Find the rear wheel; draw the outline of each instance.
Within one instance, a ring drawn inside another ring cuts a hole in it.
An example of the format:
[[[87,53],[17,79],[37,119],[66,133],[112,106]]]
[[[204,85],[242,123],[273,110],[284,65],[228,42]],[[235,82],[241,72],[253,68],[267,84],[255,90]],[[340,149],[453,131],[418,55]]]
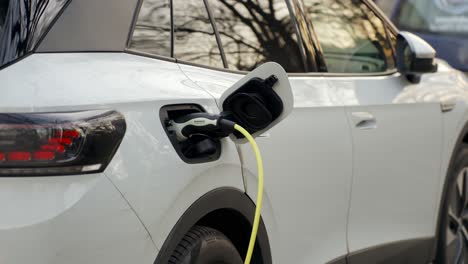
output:
[[[232,242],[223,234],[217,230],[211,228],[200,226],[195,226],[188,232],[180,242],[169,259],[169,264],[242,264],[243,262],[241,257]]]
[[[446,194],[442,209],[442,218],[440,222],[438,245],[438,263],[468,264],[468,149],[463,149],[457,154],[454,165],[450,174],[449,185]]]

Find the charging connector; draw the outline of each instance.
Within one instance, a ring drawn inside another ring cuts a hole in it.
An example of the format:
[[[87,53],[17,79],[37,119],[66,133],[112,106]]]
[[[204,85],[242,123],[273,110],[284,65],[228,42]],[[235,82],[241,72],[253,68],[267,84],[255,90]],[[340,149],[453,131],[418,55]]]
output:
[[[191,136],[200,134],[208,136],[215,139],[219,139],[228,136],[235,131],[234,127],[235,123],[229,120],[224,118],[220,115],[214,115],[206,113],[193,113],[181,117],[174,120],[170,120],[168,130],[174,132],[176,136],[179,141],[184,141],[188,140]]]

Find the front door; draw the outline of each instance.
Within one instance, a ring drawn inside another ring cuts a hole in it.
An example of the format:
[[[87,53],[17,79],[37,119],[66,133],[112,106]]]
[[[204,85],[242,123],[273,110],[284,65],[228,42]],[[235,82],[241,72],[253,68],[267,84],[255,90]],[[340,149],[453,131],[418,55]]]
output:
[[[433,100],[423,84],[415,85],[408,82],[405,77],[396,72],[392,46],[394,35],[385,26],[384,22],[365,1],[343,0],[304,0],[309,19],[312,21],[328,72],[324,74],[330,89],[336,91],[346,108],[346,112],[353,138],[353,175],[348,228],[348,243],[351,254],[371,247],[382,246],[411,239],[421,239],[422,245],[429,246],[423,240],[434,235],[437,192],[439,182],[441,143],[441,105]],[[383,254],[376,254],[383,259],[391,256]],[[386,251],[392,255],[402,252]]]

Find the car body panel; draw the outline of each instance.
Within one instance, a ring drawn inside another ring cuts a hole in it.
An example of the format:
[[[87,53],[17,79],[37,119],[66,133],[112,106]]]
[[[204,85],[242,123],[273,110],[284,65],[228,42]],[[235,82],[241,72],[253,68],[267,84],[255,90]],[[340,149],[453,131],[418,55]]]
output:
[[[54,54],[34,54],[11,66],[0,71],[0,77],[2,81],[2,95],[0,99],[0,110],[4,112],[23,111],[41,111],[66,109],[73,110],[100,108],[105,108],[117,104],[133,104],[138,108],[138,103],[156,101],[172,104],[179,103],[192,99],[209,101],[213,100],[206,92],[195,86],[181,73],[179,68],[175,63],[122,53],[58,53]],[[160,108],[155,108],[156,116]],[[37,80],[43,81],[39,84]],[[17,92],[19,88],[22,92]]]
[[[435,194],[439,179],[442,132],[441,108],[438,102],[399,101],[399,95],[412,85],[397,74],[383,77],[336,77],[327,79],[335,89],[341,89],[353,137],[353,179],[348,226],[348,243],[350,251],[356,251],[377,245],[416,238],[432,237],[434,227],[434,206],[437,200]],[[426,83],[410,89],[422,90],[431,84]],[[361,116],[364,112],[370,116]]]
[[[170,58],[160,58],[125,50],[137,1],[100,1],[82,0],[72,2],[45,38],[35,53],[0,71],[0,113],[25,112],[70,111],[97,109],[112,109],[123,113],[127,123],[127,133],[112,161],[103,174],[49,177],[0,178],[0,207],[7,216],[0,220],[0,263],[8,263],[130,263],[152,263],[176,224],[195,201],[214,189],[229,188],[246,193],[253,202],[257,196],[256,162],[249,145],[236,145],[229,139],[222,139],[222,155],[217,161],[198,164],[187,164],[180,159],[168,138],[159,117],[160,107],[173,104],[198,104],[211,114],[219,113],[219,101],[223,93],[243,77],[244,73],[188,65]],[[389,244],[399,248],[401,240],[430,241],[436,235],[438,210],[453,149],[468,119],[468,85],[466,77],[440,60],[438,73],[423,75],[421,84],[412,84],[397,73],[389,72],[355,76],[317,73],[290,76],[294,97],[294,108],[290,116],[257,139],[265,161],[265,198],[262,218],[267,229],[274,263],[288,263],[294,255],[294,263],[323,263],[336,260],[343,261],[347,256]],[[354,126],[364,120],[365,130]],[[89,14],[83,22],[83,13]]]
[[[105,175],[97,174],[54,177],[36,177],[4,178],[0,179],[0,207],[2,211],[2,216],[0,220],[0,260],[2,264],[12,264],[35,263],[41,264],[80,263],[151,263],[156,255],[156,248],[147,232],[129,205]]]
[[[131,110],[121,112],[131,120],[127,125],[129,130],[117,153],[106,172],[133,207],[135,211],[145,224],[157,247],[161,248],[175,224],[195,201],[212,190],[228,187],[244,191],[244,185],[241,175],[241,169],[240,160],[235,145],[226,138],[222,143],[222,154],[219,160],[195,165],[186,163],[181,160],[158,121],[152,122],[157,116],[156,111],[150,112],[158,105],[149,105],[139,113]],[[197,99],[191,102],[196,103]]]
[[[353,181],[348,228],[348,245],[351,253],[380,245],[416,238],[424,238],[434,236],[437,225],[438,210],[442,190],[449,161],[454,144],[463,126],[448,132],[447,127],[446,115],[452,115],[452,107],[464,109],[468,93],[466,79],[461,72],[450,70],[450,66],[439,60],[439,72],[432,74],[424,74],[420,84],[412,84],[398,74],[376,77],[331,77],[327,78],[331,86],[339,90],[347,110],[349,121],[353,135]],[[376,122],[369,127],[357,127],[356,113],[370,113]],[[458,116],[456,120],[466,120],[466,117]],[[444,106],[448,106],[448,110],[444,110]],[[441,161],[441,153],[444,157]]]
[[[258,138],[257,142],[261,150],[265,169],[265,191],[266,207],[261,212],[270,238],[273,258],[275,263],[287,263],[291,255],[295,255],[295,263],[325,263],[347,253],[346,228],[348,201],[350,193],[351,173],[351,139],[344,108],[322,77],[291,77],[290,81],[294,97],[294,109],[286,119]],[[193,82],[212,94],[214,98],[218,98],[233,84],[244,76],[240,74],[223,72],[181,64],[180,67]],[[240,153],[242,159],[244,180],[246,185],[247,194],[255,200],[257,196],[257,182],[255,157],[249,145],[239,145]]]
[[[436,190],[437,201],[434,210],[436,218],[434,230],[437,230],[437,218],[439,210],[443,197],[443,191],[453,153],[457,146],[458,141],[463,135],[461,134],[468,123],[468,78],[462,73],[454,69],[444,61],[438,60],[438,74],[423,76],[423,81],[433,84],[428,87],[428,91],[423,93],[421,89],[414,89],[409,93],[401,97],[410,98],[424,98],[432,100],[438,100],[443,105],[448,105],[450,110],[444,112],[442,116],[442,130],[443,140],[441,154],[441,168],[439,176],[439,183]],[[426,94],[426,96],[421,95]]]
[[[200,197],[212,190],[221,187],[232,187],[240,190],[244,190],[239,157],[235,145],[226,138],[223,142],[223,152],[219,161],[195,165],[184,163],[173,148],[159,120],[159,109],[165,105],[185,103],[197,103],[210,113],[219,112],[214,99],[207,93],[194,85],[180,70],[177,64],[124,53],[76,53],[74,54],[34,54],[0,72],[0,79],[4,80],[2,87],[1,111],[29,112],[70,111],[85,109],[113,109],[122,113],[126,119],[127,131],[121,146],[106,170],[106,174],[130,204],[149,232],[148,236],[153,238],[156,248],[161,246],[175,223],[192,203]],[[26,93],[17,93],[18,86]],[[37,83],[38,78],[43,82]]]
[[[436,75],[425,75],[420,85],[411,85],[398,75],[378,77],[333,77],[316,75],[290,78],[295,100],[295,108],[290,117],[257,139],[265,159],[266,179],[265,206],[262,215],[269,234],[274,261],[287,261],[290,252],[297,254],[299,263],[326,262],[352,251],[409,238],[430,236],[434,233],[439,196],[444,177],[431,170],[442,171],[448,161],[442,164],[436,161],[426,166],[428,181],[421,183],[421,174],[408,178],[385,175],[369,177],[353,188],[356,192],[351,195],[352,167],[352,141],[353,120],[349,113],[357,111],[369,111],[376,114],[379,122],[396,114],[407,127],[417,124],[419,128],[433,128],[427,136],[443,138],[440,131],[441,120],[417,121],[418,116],[404,114],[409,111],[421,115],[441,115],[440,103],[467,99],[466,80],[441,62],[440,72]],[[103,108],[111,108],[120,111],[127,119],[128,131],[121,146],[105,173],[122,193],[149,232],[157,248],[162,246],[173,226],[191,204],[212,189],[227,187],[243,190],[255,201],[256,195],[256,165],[249,145],[239,146],[241,161],[235,146],[230,140],[223,140],[223,154],[220,160],[212,163],[193,165],[185,164],[175,153],[160,123],[158,112],[163,105],[181,103],[197,103],[213,114],[219,111],[216,101],[233,84],[242,78],[243,74],[224,72],[123,53],[72,53],[68,54],[35,54],[1,71],[0,76],[4,81],[1,103],[3,112],[60,111]],[[363,146],[364,154],[369,147],[388,143],[380,138],[404,132],[398,129],[376,136],[374,143],[368,146],[367,131],[354,132],[354,143]],[[370,185],[393,186],[402,180],[417,185],[425,196],[415,200],[409,191],[413,185],[404,185],[396,197],[390,187],[383,190],[366,188]],[[389,218],[403,217],[402,212],[413,212],[410,222],[401,222],[401,226],[388,230],[389,225],[395,221],[376,221]],[[361,170],[371,172],[386,166],[383,162],[368,168],[368,157],[361,156],[362,168],[355,166],[355,175]],[[420,137],[411,129],[401,142],[393,147],[404,148]],[[434,157],[433,148],[441,148],[439,140],[423,147],[429,153],[419,158]],[[424,217],[430,218],[414,228],[405,228]],[[397,162],[403,162],[405,156],[397,153],[390,156]],[[386,207],[367,197],[381,195],[380,202],[389,203]],[[464,109],[463,100],[455,108],[449,115]],[[285,161],[294,163],[294,171],[283,165]],[[454,128],[443,133],[451,133],[455,139],[458,132]],[[447,143],[443,145],[445,153],[454,147]],[[47,85],[37,84],[36,79],[42,79]],[[19,85],[25,94],[15,92]],[[361,215],[367,215],[368,221],[362,221]],[[289,132],[291,127],[299,128],[293,133]],[[394,128],[394,121],[388,121],[389,126]],[[352,195],[351,208],[347,204]],[[376,231],[362,233],[363,229]],[[276,155],[280,148],[283,155]],[[351,211],[348,223],[348,207]],[[241,159],[244,167],[242,174]]]

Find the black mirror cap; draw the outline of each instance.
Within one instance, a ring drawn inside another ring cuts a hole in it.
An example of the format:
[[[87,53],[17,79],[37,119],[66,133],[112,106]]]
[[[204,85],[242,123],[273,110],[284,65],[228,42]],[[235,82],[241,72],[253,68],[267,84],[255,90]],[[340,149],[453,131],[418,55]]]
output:
[[[411,38],[409,40],[406,35],[399,34],[397,38],[396,49],[396,60],[397,68],[399,72],[407,77],[409,81],[414,83],[418,83],[422,74],[428,73],[432,73],[437,72],[438,66],[435,60],[435,54],[430,56],[427,54],[418,54],[418,50],[414,46],[419,44],[414,42],[423,40],[421,40]]]

